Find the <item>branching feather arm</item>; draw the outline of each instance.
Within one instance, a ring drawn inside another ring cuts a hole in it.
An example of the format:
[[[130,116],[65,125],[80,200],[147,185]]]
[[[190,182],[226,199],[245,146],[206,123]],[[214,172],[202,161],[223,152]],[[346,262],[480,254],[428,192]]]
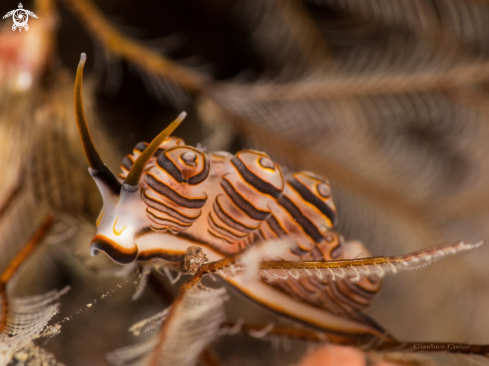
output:
[[[22,250],[18,254],[10,263],[9,265],[0,276],[0,295],[1,299],[0,320],[0,334],[5,328],[7,323],[8,313],[8,299],[6,287],[12,277],[36,247],[54,223],[54,219],[52,215],[48,215],[44,220],[42,224]]]
[[[375,275],[382,277],[387,273],[394,274],[404,270],[411,270],[423,267],[429,265],[442,258],[449,255],[453,255],[461,252],[475,249],[480,247],[484,243],[467,244],[463,242],[456,242],[441,245],[410,253],[404,255],[388,257],[374,257],[357,259],[321,261],[302,261],[298,262],[286,261],[266,261],[261,263],[262,276],[271,281],[276,280],[280,280],[281,276],[278,272],[284,272],[289,276],[307,276],[318,276],[322,279],[324,277],[334,280],[347,277],[353,281],[358,280],[363,277]]]
[[[99,40],[104,46],[108,50],[117,56],[127,60],[147,71],[161,77],[167,78],[183,88],[195,92],[202,90],[206,79],[203,75],[195,71],[180,65],[133,40],[127,37],[120,32],[111,24],[107,20],[100,12],[90,0],[66,0],[75,13],[77,14],[95,38]]]

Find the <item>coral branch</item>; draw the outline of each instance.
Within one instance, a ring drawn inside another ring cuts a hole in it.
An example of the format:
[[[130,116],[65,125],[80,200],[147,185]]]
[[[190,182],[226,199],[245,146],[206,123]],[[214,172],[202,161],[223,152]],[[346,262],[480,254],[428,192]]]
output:
[[[52,215],[48,215],[38,229],[24,247],[9,264],[0,277],[0,295],[1,299],[0,320],[0,334],[5,328],[8,315],[8,298],[6,292],[6,286],[8,282],[21,265],[37,246],[47,233],[53,224],[54,223],[54,219]]]
[[[274,338],[304,341],[318,343],[330,343],[339,344],[347,346],[358,346],[354,343],[350,339],[344,338],[333,339],[328,335],[327,339],[319,332],[312,331],[308,329],[274,325],[270,327],[266,324],[240,324],[236,330],[236,324],[228,323],[221,324],[221,334],[241,334],[257,338],[256,333],[266,329],[265,338]],[[477,345],[462,343],[436,342],[400,342],[390,338],[388,342],[376,343],[368,346],[367,350],[371,350],[389,352],[439,352],[458,353],[478,355],[489,355],[489,345]]]
[[[169,59],[127,37],[118,31],[89,0],[66,0],[70,7],[78,16],[91,33],[93,37],[99,41],[110,52],[151,73],[168,79],[185,89],[191,91],[200,91],[205,80],[204,76],[194,71],[182,66],[178,65]]]
[[[6,199],[0,205],[0,220],[2,217],[7,211],[12,204],[18,196],[21,191],[21,186],[20,184],[16,184],[7,195]]]
[[[313,78],[299,82],[279,84],[243,85],[224,86],[226,92],[240,94],[264,102],[280,101],[327,100],[335,98],[351,98],[372,95],[383,95],[452,90],[469,85],[476,84],[489,79],[489,61],[463,64],[440,70],[436,69],[423,70],[417,73],[404,73],[400,72],[369,75],[330,75],[319,78],[315,74]]]
[[[261,263],[262,276],[268,281],[281,280],[286,280],[289,276],[294,278],[316,276],[320,279],[329,279],[333,280],[340,279],[347,277],[354,281],[366,276],[376,275],[382,277],[386,273],[396,273],[403,270],[410,270],[422,267],[430,264],[443,257],[465,251],[474,249],[481,246],[482,242],[474,244],[466,244],[462,242],[454,242],[433,247],[403,255],[390,257],[372,257],[368,258],[322,261],[304,261],[300,262],[288,261],[269,261]]]
[[[175,298],[171,292],[162,284],[154,274],[150,274],[148,278],[148,282],[166,303],[171,304],[174,302]],[[199,359],[202,364],[206,366],[219,366],[219,363],[214,353],[207,348],[200,353]]]

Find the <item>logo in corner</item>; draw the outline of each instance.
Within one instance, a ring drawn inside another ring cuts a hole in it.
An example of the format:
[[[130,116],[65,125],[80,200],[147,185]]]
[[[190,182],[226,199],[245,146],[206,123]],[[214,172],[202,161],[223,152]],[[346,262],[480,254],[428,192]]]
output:
[[[9,12],[3,16],[3,19],[12,16],[14,25],[13,23],[12,30],[14,31],[19,28],[19,33],[23,28],[27,31],[29,30],[28,21],[29,16],[31,16],[35,18],[39,18],[34,13],[28,10],[23,9],[23,5],[19,2],[18,8]]]

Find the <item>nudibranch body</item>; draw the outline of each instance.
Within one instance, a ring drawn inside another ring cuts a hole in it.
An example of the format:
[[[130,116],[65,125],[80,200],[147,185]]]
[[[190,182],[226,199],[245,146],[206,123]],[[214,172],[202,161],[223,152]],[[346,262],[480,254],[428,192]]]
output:
[[[79,131],[90,171],[102,195],[104,204],[97,222],[97,234],[91,242],[92,255],[101,250],[116,262],[124,264],[139,260],[157,259],[173,262],[182,260],[189,246],[199,246],[208,260],[218,260],[260,242],[280,238],[289,238],[295,244],[286,250],[277,247],[277,255],[269,259],[302,261],[352,258],[360,253],[368,256],[368,252],[360,242],[345,242],[341,236],[331,230],[338,221],[329,183],[326,179],[310,172],[298,172],[285,178],[279,165],[263,152],[244,150],[234,155],[226,152],[206,153],[184,144],[183,140],[170,135],[185,116],[184,112],[149,144],[143,142],[136,145],[132,153],[123,159],[118,180],[102,162],[91,140],[84,116],[81,95],[82,73],[85,59],[82,53],[75,88],[75,106]],[[239,276],[222,279],[240,293],[275,312],[326,332],[332,337],[385,337],[383,329],[359,311],[370,305],[373,295],[380,289],[380,281],[366,277],[354,282],[347,278],[336,281],[322,281],[314,277],[294,278],[272,285],[259,280],[247,281]]]

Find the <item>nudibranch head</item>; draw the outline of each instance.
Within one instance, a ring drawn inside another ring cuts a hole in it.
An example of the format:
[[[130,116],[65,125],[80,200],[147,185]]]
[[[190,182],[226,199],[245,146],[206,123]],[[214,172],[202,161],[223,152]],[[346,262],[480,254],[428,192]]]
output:
[[[74,102],[77,125],[85,156],[89,165],[89,171],[96,183],[101,193],[103,200],[103,207],[98,220],[97,234],[91,242],[91,250],[92,256],[100,251],[104,252],[116,262],[123,264],[129,263],[137,259],[139,252],[136,242],[136,237],[144,227],[147,219],[144,214],[145,206],[141,199],[139,189],[140,181],[145,168],[160,146],[183,120],[187,114],[183,112],[177,118],[148,145],[141,149],[138,156],[133,162],[122,184],[117,179],[103,162],[94,145],[90,134],[83,109],[82,92],[83,68],[86,61],[86,55],[82,53],[76,76]]]

